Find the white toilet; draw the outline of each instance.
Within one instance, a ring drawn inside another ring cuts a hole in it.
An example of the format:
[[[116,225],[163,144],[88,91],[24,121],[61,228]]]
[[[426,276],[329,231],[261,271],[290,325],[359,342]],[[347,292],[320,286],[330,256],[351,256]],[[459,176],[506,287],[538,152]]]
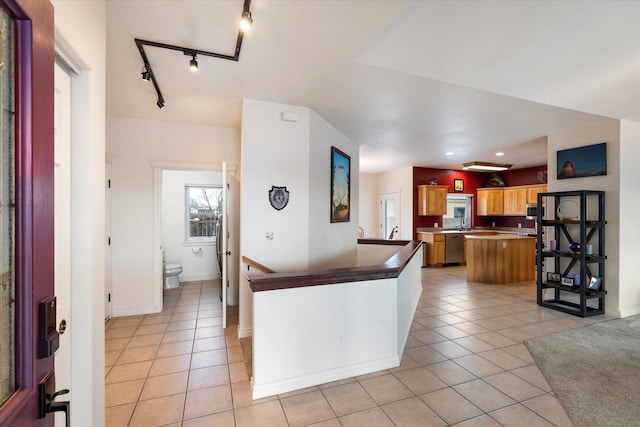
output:
[[[181,264],[165,263],[164,275],[165,279],[164,284],[164,289],[175,289],[180,287],[180,283],[178,277],[178,276],[183,270]]]

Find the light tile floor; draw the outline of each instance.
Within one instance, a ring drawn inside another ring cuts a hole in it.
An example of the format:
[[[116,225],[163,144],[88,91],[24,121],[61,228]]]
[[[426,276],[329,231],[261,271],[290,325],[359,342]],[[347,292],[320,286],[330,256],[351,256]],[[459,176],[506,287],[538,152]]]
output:
[[[251,401],[250,386],[239,341],[236,336],[237,309],[230,308],[226,332],[221,326],[221,306],[215,282],[190,282],[175,290],[165,292],[165,310],[158,314],[113,319],[106,322],[106,423],[108,427],[131,426],[267,426],[572,426],[571,422],[521,340],[583,326],[606,319],[605,315],[584,319],[536,306],[535,283],[512,285],[486,285],[466,282],[464,266],[422,270],[423,290],[400,367],[255,401]]]

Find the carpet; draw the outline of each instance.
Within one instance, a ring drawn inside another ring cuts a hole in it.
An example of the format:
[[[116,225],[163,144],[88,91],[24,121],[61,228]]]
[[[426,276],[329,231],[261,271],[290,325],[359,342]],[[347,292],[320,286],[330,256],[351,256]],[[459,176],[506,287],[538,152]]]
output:
[[[576,427],[633,426],[640,426],[640,315],[603,322],[586,327],[530,339],[525,342],[537,364]]]

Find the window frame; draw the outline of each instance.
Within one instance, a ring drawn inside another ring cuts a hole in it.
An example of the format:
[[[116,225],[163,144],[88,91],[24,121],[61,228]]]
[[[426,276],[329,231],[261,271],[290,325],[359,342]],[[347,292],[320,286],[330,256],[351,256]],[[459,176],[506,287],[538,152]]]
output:
[[[210,236],[191,236],[191,189],[214,189],[218,191],[219,197],[221,197],[222,189],[222,185],[208,184],[185,184],[184,220],[184,244],[194,244],[207,243],[211,244],[215,243],[215,223],[213,234]],[[219,203],[216,209],[216,214],[219,218],[222,208]],[[216,222],[219,220],[216,217]]]
[[[446,203],[447,201],[447,214],[443,215],[442,219],[443,223],[443,228],[453,229],[457,229],[461,227],[466,228],[471,228],[473,225],[473,194],[463,193],[448,193]],[[466,199],[465,220],[464,224],[460,224],[460,221],[453,223],[455,217],[447,216],[449,212],[450,206],[450,200],[461,200]]]

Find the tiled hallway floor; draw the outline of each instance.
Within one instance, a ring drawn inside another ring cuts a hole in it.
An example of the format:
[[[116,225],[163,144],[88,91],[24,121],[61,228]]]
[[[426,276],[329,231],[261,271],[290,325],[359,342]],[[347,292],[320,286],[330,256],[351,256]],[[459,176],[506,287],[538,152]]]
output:
[[[189,282],[178,290],[165,292],[165,310],[159,314],[113,319],[106,323],[106,410],[108,427],[127,426],[340,426],[572,426],[570,421],[521,340],[582,326],[605,318],[583,319],[536,306],[535,283],[520,285],[487,285],[466,283],[464,266],[438,269],[422,269],[423,291],[400,367],[256,401],[251,400],[250,388],[239,341],[236,336],[237,312],[230,310],[227,331],[222,329],[218,285],[213,282]]]

